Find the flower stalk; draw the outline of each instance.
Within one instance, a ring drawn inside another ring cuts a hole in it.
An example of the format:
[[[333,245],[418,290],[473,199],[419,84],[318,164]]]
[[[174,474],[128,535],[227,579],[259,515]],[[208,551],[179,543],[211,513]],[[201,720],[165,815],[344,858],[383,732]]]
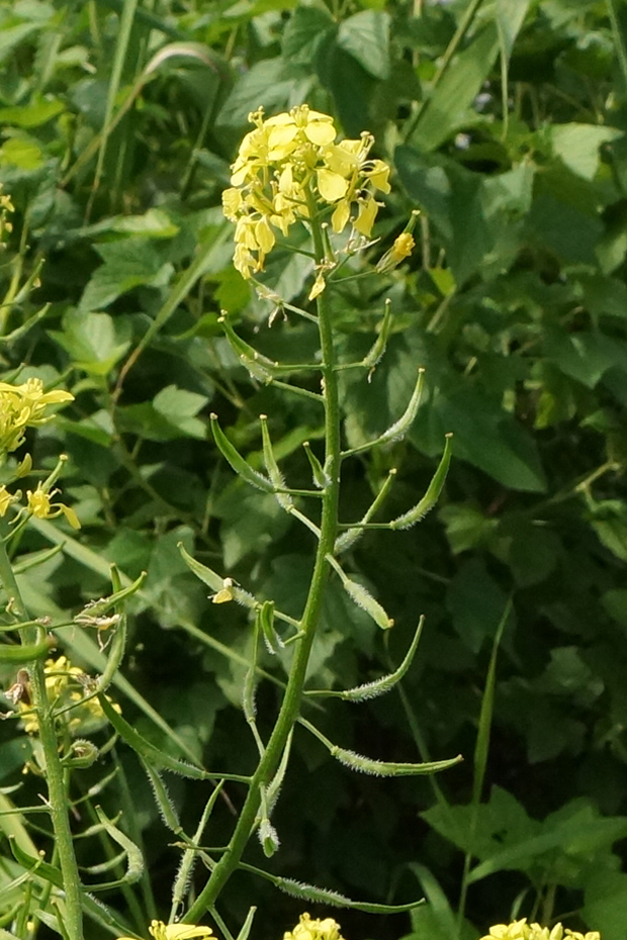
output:
[[[327,292],[323,291],[316,299],[320,345],[322,353],[321,373],[322,377],[325,438],[325,471],[329,480],[322,494],[322,507],[320,533],[310,586],[300,625],[301,636],[297,644],[284,697],[275,726],[251,781],[248,794],[227,849],[215,866],[208,881],[183,919],[183,923],[195,923],[207,910],[212,908],[222,889],[239,864],[246,846],[255,829],[262,793],[270,784],[277,771],[290,734],[298,718],[308,664],[319,620],[329,569],[326,556],[332,554],[337,534],[341,455],[339,394],[330,306]],[[324,260],[324,242],[313,198],[310,191],[308,197],[314,251],[317,265]]]

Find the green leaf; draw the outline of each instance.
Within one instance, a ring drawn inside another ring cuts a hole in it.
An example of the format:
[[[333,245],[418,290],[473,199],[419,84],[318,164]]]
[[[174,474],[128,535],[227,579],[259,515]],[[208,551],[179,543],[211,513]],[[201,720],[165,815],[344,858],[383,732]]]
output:
[[[75,367],[93,375],[106,376],[130,347],[130,323],[121,317],[114,320],[106,313],[89,313],[79,310],[69,310],[62,320],[63,332],[51,331],[51,334],[70,356]]]
[[[0,148],[0,167],[9,168],[16,168],[26,172],[39,170],[44,165],[44,152],[36,141],[24,134],[16,134],[5,141]]]
[[[469,108],[492,69],[498,53],[498,34],[494,22],[490,22],[478,31],[464,49],[456,56],[420,112],[417,123],[408,141],[421,151],[428,151],[436,149],[467,121]]]
[[[217,119],[218,125],[236,129],[247,128],[249,113],[263,106],[269,114],[285,109],[306,99],[307,91],[310,86],[310,80],[298,65],[293,65],[279,58],[271,58],[256,63],[242,76],[224,102]]]
[[[546,330],[544,346],[547,358],[556,364],[561,371],[590,388],[594,388],[608,370],[616,366],[627,374],[627,345],[618,338],[609,336],[597,331],[592,332],[583,330],[575,333],[558,332],[554,330]]]
[[[600,931],[604,940],[623,940],[627,918],[627,874],[621,872],[608,870],[591,871],[585,883],[584,903],[582,915],[587,923],[596,930]]]
[[[521,28],[530,5],[530,0],[496,0],[496,17],[503,55],[509,60],[513,49],[515,40]]]
[[[0,124],[11,125],[26,128],[41,126],[60,114],[66,109],[63,102],[55,98],[45,98],[35,95],[27,105],[10,107],[0,108]]]
[[[521,803],[512,795],[505,790],[496,786],[491,789],[489,802],[479,805],[474,832],[472,823],[475,810],[472,804],[448,806],[438,805],[420,814],[423,819],[439,833],[464,852],[472,851],[475,856],[482,860],[490,857],[510,845],[516,847],[531,837],[535,837],[541,829],[541,824],[528,816]]]
[[[529,492],[545,492],[546,480],[534,439],[516,419],[478,389],[455,380],[451,388],[447,389],[442,385],[429,406],[422,410],[429,413],[429,421],[436,419],[441,430],[454,433],[456,459],[466,460],[483,470],[506,487]],[[422,432],[420,414],[410,437],[419,445]]]
[[[458,504],[450,504],[439,511],[438,515],[445,525],[447,538],[453,554],[458,554],[487,542],[498,525],[498,520],[487,518],[483,512],[470,505]]]
[[[110,305],[119,297],[139,286],[165,288],[170,282],[175,269],[169,260],[164,262],[161,254],[151,243],[139,238],[130,238],[122,241],[98,245],[97,249],[104,263],[96,269],[85,289],[78,308],[81,313],[101,309]]]
[[[297,5],[284,30],[282,44],[282,54],[284,59],[294,64],[301,64],[310,65],[314,62],[316,54],[321,42],[325,40],[327,33],[336,30],[335,22],[326,8],[322,6],[306,5]]]
[[[613,127],[585,124],[570,123],[568,124],[555,124],[550,129],[550,138],[554,154],[574,173],[588,180],[592,180],[596,175],[600,162],[600,155],[599,150],[602,145],[623,136],[623,131]]]
[[[380,80],[385,80],[389,77],[390,69],[389,39],[390,25],[389,16],[386,12],[375,10],[363,10],[340,22],[337,38],[337,45],[355,59],[369,75]]]
[[[507,597],[499,585],[487,571],[481,558],[472,558],[462,564],[449,585],[446,598],[446,605],[452,616],[455,630],[465,643],[476,653],[487,638],[492,638],[500,622],[503,610],[507,603]]]

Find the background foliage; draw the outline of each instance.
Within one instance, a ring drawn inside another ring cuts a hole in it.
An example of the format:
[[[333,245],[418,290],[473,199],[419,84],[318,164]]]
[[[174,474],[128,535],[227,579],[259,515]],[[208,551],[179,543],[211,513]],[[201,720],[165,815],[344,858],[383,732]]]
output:
[[[400,273],[347,284],[335,311],[343,352],[360,355],[368,348],[388,296],[395,322],[387,354],[368,384],[345,378],[345,436],[352,447],[382,431],[405,408],[418,365],[427,366],[428,394],[408,443],[379,451],[346,479],[344,517],[360,515],[393,466],[399,470],[388,508],[393,517],[421,498],[449,430],[455,433],[455,457],[440,507],[416,530],[367,534],[352,555],[352,567],[397,620],[388,647],[338,590],[330,596],[311,678],[319,685],[346,687],[400,662],[421,612],[428,624],[401,696],[353,709],[328,704],[316,720],[346,747],[400,761],[465,754],[465,763],[435,779],[388,782],[352,776],[302,734],[275,821],[283,843],[274,871],[375,901],[402,901],[425,892],[430,902],[408,920],[343,914],[345,935],[450,939],[462,904],[462,935],[471,937],[516,913],[601,929],[605,940],[623,940],[627,926],[627,875],[621,872],[627,823],[627,636],[627,513],[623,485],[627,392],[626,192],[627,9],[621,0],[461,0],[436,2],[221,0],[214,2],[17,0],[0,5],[0,180],[16,206],[14,233],[0,275],[3,368],[67,382],[77,399],[56,425],[37,434],[37,462],[52,466],[60,451],[71,456],[63,487],[84,523],[80,534],[64,536],[64,553],[20,580],[31,609],[40,615],[72,610],[105,593],[110,560],[132,579],[144,568],[149,575],[134,605],[132,649],[117,690],[126,715],[149,740],[205,763],[246,773],[255,747],[241,713],[241,685],[251,638],[243,610],[213,606],[179,557],[177,541],[218,570],[296,613],[307,585],[312,545],[272,498],[244,489],[215,451],[206,428],[212,410],[241,450],[260,452],[259,413],[266,413],[292,486],[309,485],[302,442],[322,436],[314,405],[254,381],[237,362],[217,322],[221,309],[271,357],[306,362],[314,338],[308,325],[289,317],[266,327],[272,305],[255,297],[231,265],[231,228],[216,207],[250,111],[263,104],[268,114],[305,102],[336,117],[349,137],[370,129],[395,178],[377,229],[385,248],[419,206],[421,248]],[[121,746],[122,774],[98,796],[111,816],[122,803],[131,836],[143,844],[156,898],[167,895],[176,860],[140,768]],[[241,874],[227,888],[227,907],[239,916],[256,903],[259,931],[275,938],[295,921],[300,904]],[[287,300],[300,298],[311,264],[303,255],[273,253],[267,279]],[[0,727],[0,785],[19,782],[25,745],[9,721]],[[171,796],[191,829],[206,796],[201,784],[170,778]],[[145,879],[137,889],[106,897],[142,929],[137,903],[164,916]],[[21,543],[23,553],[36,553],[58,537],[44,520]],[[66,650],[97,666],[98,648],[67,632]],[[275,714],[274,686],[264,685],[259,719]],[[493,711],[484,787],[480,782],[492,703]],[[219,810],[225,838],[231,819],[226,801]],[[281,662],[268,657],[263,667],[281,678]],[[85,771],[85,791],[103,771]]]

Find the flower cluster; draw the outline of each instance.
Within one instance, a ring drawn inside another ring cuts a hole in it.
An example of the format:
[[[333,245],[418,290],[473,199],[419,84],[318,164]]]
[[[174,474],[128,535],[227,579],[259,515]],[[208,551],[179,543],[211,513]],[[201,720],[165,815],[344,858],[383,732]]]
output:
[[[9,195],[2,195],[1,190],[2,188],[0,184],[0,244],[6,240],[6,236],[12,232],[13,226],[11,222],[6,216],[15,211]]]
[[[300,915],[299,924],[295,926],[293,930],[284,933],[284,940],[343,940],[340,931],[340,926],[333,918],[318,919],[312,920],[308,912]]]
[[[366,237],[370,236],[378,209],[375,192],[389,193],[389,167],[383,160],[368,158],[375,138],[365,131],[360,138],[336,141],[337,133],[331,117],[302,105],[264,120],[262,108],[248,117],[257,126],[243,138],[236,161],[232,166],[231,187],[223,193],[224,216],[236,224],[234,266],[246,278],[263,269],[265,258],[275,245],[277,231],[287,236],[290,226],[297,221],[310,219],[314,213],[329,212],[332,229],[336,233],[342,232],[350,221],[357,232]],[[352,217],[354,205],[357,209],[356,217]]]
[[[48,407],[55,404],[72,401],[74,396],[70,392],[58,389],[44,392],[42,379],[32,378],[19,386],[0,381],[0,453],[9,453],[20,447],[23,442],[26,428],[39,426],[47,422],[51,417],[47,412]]]
[[[81,669],[73,665],[67,657],[61,655],[57,660],[49,659],[45,665],[45,684],[48,701],[58,711],[72,705],[72,710],[65,712],[64,716],[67,720],[67,727],[71,734],[86,733],[90,726],[101,723],[105,718],[97,697],[85,698],[85,675]],[[38,718],[30,703],[30,697],[26,689],[23,694],[10,696],[7,692],[7,697],[13,697],[16,707],[22,718],[24,729],[28,734],[36,734],[39,730]],[[117,711],[120,706],[114,705]]]
[[[164,924],[164,922],[156,920],[152,920],[148,931],[155,940],[192,940],[192,938],[202,938],[211,937],[213,933],[212,929],[208,927],[183,924]],[[131,940],[133,939],[124,937],[117,940]]]
[[[592,931],[585,934],[565,929],[561,923],[554,924],[553,928],[543,927],[536,923],[530,924],[524,918],[506,925],[501,923],[490,928],[489,934],[480,940],[601,940],[600,933],[596,931]]]

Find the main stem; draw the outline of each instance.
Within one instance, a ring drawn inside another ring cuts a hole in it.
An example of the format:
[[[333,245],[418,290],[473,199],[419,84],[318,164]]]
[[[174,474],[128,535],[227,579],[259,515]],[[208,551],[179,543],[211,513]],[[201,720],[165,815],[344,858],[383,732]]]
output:
[[[29,668],[33,705],[36,710],[39,727],[39,738],[44,752],[49,809],[55,837],[55,844],[62,875],[65,898],[65,927],[69,940],[83,940],[83,925],[81,895],[81,885],[68,813],[67,787],[59,753],[51,706],[46,691],[44,664],[40,659]],[[4,542],[0,537],[0,577],[8,598],[13,598],[13,611],[23,620],[29,620],[13,571]],[[41,628],[31,627],[22,631],[22,642],[35,643]]]
[[[206,910],[213,907],[220,892],[240,862],[244,850],[254,830],[261,799],[261,788],[268,785],[276,772],[290,732],[298,718],[302,693],[309,659],[318,623],[328,572],[325,556],[332,553],[337,532],[340,466],[340,412],[331,316],[327,295],[324,291],[317,299],[319,333],[322,353],[322,367],[326,458],[325,467],[330,481],[322,495],[322,510],[320,532],[311,582],[301,622],[302,638],[297,646],[280,712],[264,753],[252,778],[248,793],[228,847],[214,868],[208,881],[183,919],[184,923],[196,923]],[[324,261],[324,248],[319,227],[312,210],[311,216],[315,255],[318,262]]]

